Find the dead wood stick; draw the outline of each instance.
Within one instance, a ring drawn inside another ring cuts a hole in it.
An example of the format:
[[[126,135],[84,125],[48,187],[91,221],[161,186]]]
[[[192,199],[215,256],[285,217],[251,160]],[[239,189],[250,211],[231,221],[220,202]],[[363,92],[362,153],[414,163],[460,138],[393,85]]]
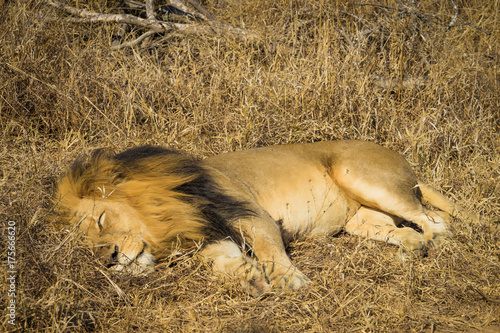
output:
[[[216,20],[216,17],[209,11],[204,7],[196,0],[188,0],[186,1],[190,4],[197,10],[201,13],[208,19],[214,21]]]
[[[82,18],[67,18],[65,19],[71,22],[111,22],[126,23],[135,25],[150,29],[159,32],[167,32],[176,29],[182,30],[185,26],[185,24],[174,23],[170,22],[159,21],[155,19],[145,19],[128,14],[104,14],[91,11],[84,9],[80,9],[69,6],[54,0],[46,0],[47,3],[70,14],[79,16]]]
[[[152,31],[148,31],[140,36],[136,39],[132,41],[126,42],[119,44],[112,45],[111,48],[113,50],[117,50],[122,49],[128,47],[133,47],[137,45],[142,42],[142,41],[148,37],[153,35],[157,33],[158,32]]]
[[[170,3],[175,7],[186,13],[191,15],[196,18],[196,17],[200,18],[204,20],[208,20],[206,16],[202,13],[199,11],[194,10],[189,7],[179,0],[170,0]]]
[[[149,20],[153,20],[155,19],[154,10],[154,5],[153,0],[146,0],[146,15]]]

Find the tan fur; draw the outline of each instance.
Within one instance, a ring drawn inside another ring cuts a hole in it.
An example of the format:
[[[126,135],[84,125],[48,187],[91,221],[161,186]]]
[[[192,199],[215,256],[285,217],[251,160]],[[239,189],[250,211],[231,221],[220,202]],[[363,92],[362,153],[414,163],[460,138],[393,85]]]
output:
[[[426,185],[419,184],[408,163],[399,154],[369,142],[353,141],[337,141],[269,147],[218,155],[197,163],[200,169],[192,174],[179,174],[179,165],[189,165],[188,158],[178,154],[155,156],[141,159],[134,168],[120,164],[110,155],[100,153],[88,162],[81,162],[63,177],[58,186],[57,197],[63,220],[78,225],[104,258],[111,261],[114,269],[137,273],[150,269],[154,264],[153,257],[160,258],[168,254],[170,249],[179,244],[189,246],[196,242],[207,241],[200,254],[214,263],[214,270],[239,278],[244,286],[256,295],[273,288],[297,289],[309,283],[309,279],[293,266],[285,251],[285,242],[305,235],[334,234],[342,230],[357,235],[400,246],[400,255],[403,259],[412,254],[421,256],[429,242],[436,244],[449,235],[446,225],[449,221],[447,214],[424,207],[421,200],[451,215],[472,219],[476,218],[435,190]],[[207,175],[216,195],[204,197],[204,191],[178,190],[201,174]],[[396,227],[404,220],[415,222],[423,231],[423,235],[408,227]],[[214,208],[225,212],[224,218],[215,222],[207,220],[214,212]],[[234,210],[239,216],[228,216],[233,205],[242,205]],[[246,253],[246,247],[256,256],[252,259]],[[203,213],[202,205],[211,209],[209,214]],[[244,238],[237,243],[238,233]]]

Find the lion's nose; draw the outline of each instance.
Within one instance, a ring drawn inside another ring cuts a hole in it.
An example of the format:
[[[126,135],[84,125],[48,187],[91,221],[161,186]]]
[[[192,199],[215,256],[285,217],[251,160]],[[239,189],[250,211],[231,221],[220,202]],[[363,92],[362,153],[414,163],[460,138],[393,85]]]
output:
[[[115,245],[114,248],[114,252],[111,254],[110,259],[107,265],[107,268],[109,268],[119,263],[118,259],[119,249],[117,245]]]
[[[115,245],[114,250],[114,251],[111,255],[111,259],[114,261],[118,261],[118,257],[119,249],[117,245]]]

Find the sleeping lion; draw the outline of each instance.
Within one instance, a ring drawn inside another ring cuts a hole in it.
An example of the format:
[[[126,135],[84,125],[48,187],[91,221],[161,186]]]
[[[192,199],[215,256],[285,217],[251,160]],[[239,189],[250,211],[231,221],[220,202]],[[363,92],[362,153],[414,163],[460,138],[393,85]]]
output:
[[[256,295],[274,289],[299,289],[311,281],[293,265],[285,250],[287,242],[300,237],[339,233],[342,229],[351,234],[400,246],[399,257],[422,256],[427,245],[439,243],[450,234],[446,228],[451,216],[472,219],[476,218],[429,186],[418,183],[409,165],[401,155],[374,143],[359,141],[335,141],[267,147],[223,154],[200,161],[164,148],[149,146],[137,147],[115,155],[104,149],[76,161],[58,183],[56,197],[61,219],[83,233],[98,255],[111,269],[137,274],[152,270],[156,262],[182,247],[201,246],[200,255],[211,262],[215,271],[237,278],[251,294]],[[412,228],[397,226],[404,221],[411,221],[421,229],[422,234]],[[422,205],[428,203],[440,210],[432,210]]]

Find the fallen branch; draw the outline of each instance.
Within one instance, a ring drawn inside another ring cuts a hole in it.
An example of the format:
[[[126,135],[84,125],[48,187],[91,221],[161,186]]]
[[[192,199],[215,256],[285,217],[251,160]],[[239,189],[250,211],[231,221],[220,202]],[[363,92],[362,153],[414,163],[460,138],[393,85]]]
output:
[[[212,35],[245,40],[252,40],[258,38],[258,34],[249,30],[238,28],[216,21],[212,14],[201,6],[197,0],[187,0],[197,9],[192,9],[180,0],[171,0],[170,5],[158,8],[155,8],[153,0],[148,0],[144,3],[133,0],[125,0],[126,3],[136,10],[144,10],[146,18],[126,13],[114,14],[108,14],[100,13],[85,9],[70,6],[56,0],[45,0],[46,3],[72,16],[63,18],[65,21],[75,23],[121,23],[120,27],[120,31],[117,35],[117,40],[113,41],[112,49],[119,49],[138,45],[148,37],[157,34],[165,35],[171,33],[187,35]],[[164,19],[158,19],[156,16],[160,9],[169,11],[175,14],[187,17],[192,22],[186,23],[181,23],[168,21]],[[137,38],[131,41],[125,41],[124,38],[128,25],[132,25],[144,29],[148,30]]]
[[[200,18],[204,20],[208,20],[205,14],[203,13],[197,12],[194,10],[193,10],[183,3],[182,1],[178,0],[170,0],[171,5],[176,8],[180,9],[180,10],[193,16],[196,17]],[[215,19],[216,18],[212,19],[215,20]]]
[[[207,19],[212,20],[216,20],[216,17],[202,6],[197,0],[187,0],[189,4],[190,4],[197,10],[204,15]]]
[[[80,18],[69,17],[64,19],[67,21],[76,23],[80,23],[84,22],[91,23],[99,22],[104,23],[108,22],[125,23],[134,25],[149,29],[158,32],[167,32],[176,29],[182,30],[186,28],[186,24],[181,24],[155,20],[157,19],[145,19],[129,14],[104,14],[91,11],[84,9],[79,9],[59,2],[54,0],[46,0],[47,3],[70,14],[79,16]]]
[[[146,0],[146,10],[147,18],[150,20],[155,20],[154,9],[154,7],[153,0]]]

